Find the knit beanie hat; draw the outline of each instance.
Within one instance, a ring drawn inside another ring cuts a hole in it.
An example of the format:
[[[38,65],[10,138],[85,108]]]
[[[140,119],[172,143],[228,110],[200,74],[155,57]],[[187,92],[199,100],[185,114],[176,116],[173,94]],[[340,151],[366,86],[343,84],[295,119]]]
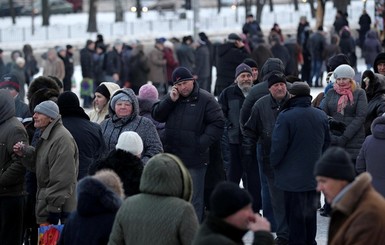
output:
[[[70,91],[66,91],[59,95],[57,104],[59,108],[60,113],[62,117],[71,116],[81,117],[86,119],[89,120],[89,119],[88,115],[84,112],[84,110],[80,105],[79,99],[76,94]]]
[[[179,67],[175,69],[172,74],[172,78],[173,84],[177,84],[177,83],[189,80],[194,80],[193,76],[189,70],[187,68],[183,67]]]
[[[255,60],[251,58],[247,58],[242,62],[247,65],[251,68],[258,68],[258,66]]]
[[[53,119],[56,119],[59,115],[59,109],[57,104],[50,100],[48,100],[42,102],[35,107],[34,112],[40,113],[45,115]]]
[[[329,58],[327,62],[327,71],[330,72],[334,71],[339,65],[345,64],[350,65],[350,61],[347,55],[343,54],[338,54]]]
[[[339,66],[334,70],[333,75],[335,79],[342,78],[347,78],[354,79],[355,73],[354,69],[349,65],[344,64]]]
[[[353,163],[350,156],[343,148],[339,147],[330,147],[321,157],[317,162],[315,166],[314,172],[315,176],[320,176],[332,178],[332,179],[345,180],[349,182],[352,182],[356,176]]]
[[[269,88],[275,84],[278,83],[286,83],[285,75],[282,73],[273,73],[273,75],[272,73],[268,79],[268,88]]]
[[[97,92],[103,95],[107,100],[108,102],[110,99],[110,97],[111,95],[107,87],[103,84],[100,85],[96,88],[95,93]]]
[[[126,93],[122,92],[120,93],[119,93],[113,96],[111,100],[111,108],[115,108],[115,104],[119,101],[127,101],[131,103],[132,105],[133,101],[132,100]]]
[[[220,182],[215,188],[212,193],[210,197],[210,202],[211,214],[219,218],[225,218],[235,213],[248,205],[252,203],[252,199],[249,193],[245,190],[240,188],[237,184],[230,182]]]
[[[310,88],[308,84],[309,83],[303,82],[294,82],[290,88],[289,89],[289,93],[296,96],[309,96],[310,94]]]
[[[158,100],[159,95],[158,92],[158,91],[154,85],[150,84],[145,84],[140,87],[138,95],[138,98],[143,99],[154,100]]]
[[[237,78],[240,74],[245,72],[251,74],[252,76],[252,71],[250,67],[250,66],[247,65],[243,63],[242,63],[236,67],[235,78]]]
[[[9,87],[16,90],[18,93],[20,88],[20,87],[18,79],[15,75],[11,74],[5,74],[1,77],[0,82],[0,89]]]
[[[116,145],[116,149],[122,150],[126,152],[128,152],[136,156],[140,155],[143,151],[143,143],[141,138],[136,132],[132,131],[125,131],[120,134]]]

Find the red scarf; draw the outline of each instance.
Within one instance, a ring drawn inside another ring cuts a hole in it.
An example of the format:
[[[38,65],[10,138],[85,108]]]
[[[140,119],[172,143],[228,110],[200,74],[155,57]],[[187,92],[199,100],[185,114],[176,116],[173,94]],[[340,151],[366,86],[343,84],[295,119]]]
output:
[[[339,85],[335,82],[333,86],[334,90],[341,96],[338,101],[337,108],[337,112],[344,114],[344,110],[348,103],[349,100],[351,105],[355,102],[352,100],[354,100],[351,87],[351,83],[344,85],[343,86]]]

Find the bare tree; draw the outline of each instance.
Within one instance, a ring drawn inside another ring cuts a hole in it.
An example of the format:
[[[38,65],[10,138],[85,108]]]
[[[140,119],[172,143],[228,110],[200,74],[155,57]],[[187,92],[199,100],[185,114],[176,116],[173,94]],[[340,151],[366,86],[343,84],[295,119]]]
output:
[[[136,6],[137,12],[136,10],[137,16],[137,18],[141,18],[142,16],[142,7],[141,0],[136,0]]]
[[[13,0],[8,0],[9,5],[10,9],[10,15],[12,19],[12,24],[16,24],[16,13],[14,8],[14,4]]]
[[[323,26],[324,20],[325,8],[326,0],[317,0],[317,4],[316,19],[316,27],[318,30],[318,27]]]
[[[251,13],[251,9],[252,1],[250,0],[244,0],[245,14],[246,17],[247,15],[247,14]]]
[[[299,9],[299,7],[298,0],[293,0],[295,11],[298,11]]]
[[[97,4],[98,0],[90,0],[89,3],[89,10],[88,23],[87,32],[97,32]]]
[[[352,1],[348,0],[333,0],[334,4],[334,6],[337,10],[338,11],[342,11],[343,13],[347,13],[347,7],[350,3]]]
[[[42,26],[49,26],[49,15],[50,17],[49,1],[47,0],[41,0],[42,2]]]
[[[308,2],[310,6],[311,13],[311,17],[314,18],[316,17],[316,10],[314,4],[314,0],[308,0]]]
[[[256,0],[256,21],[259,23],[261,23],[263,7],[265,5],[266,1],[267,0]]]
[[[123,22],[124,20],[124,14],[122,0],[114,0],[115,6],[115,22]]]

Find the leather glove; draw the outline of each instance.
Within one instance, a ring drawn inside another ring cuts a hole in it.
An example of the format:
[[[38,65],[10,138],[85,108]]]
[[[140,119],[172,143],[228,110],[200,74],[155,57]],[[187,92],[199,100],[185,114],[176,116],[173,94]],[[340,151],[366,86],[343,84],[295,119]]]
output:
[[[331,117],[330,116],[328,121],[329,123],[330,131],[331,131],[333,135],[340,136],[343,134],[346,128],[346,124],[342,122],[337,121]]]
[[[48,223],[56,225],[60,222],[59,221],[61,213],[57,213],[49,212],[47,220]]]

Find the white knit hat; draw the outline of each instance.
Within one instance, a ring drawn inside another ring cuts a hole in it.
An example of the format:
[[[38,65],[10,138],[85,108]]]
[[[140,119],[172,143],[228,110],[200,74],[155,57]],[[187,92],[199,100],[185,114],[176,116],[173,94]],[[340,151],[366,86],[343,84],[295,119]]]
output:
[[[117,151],[118,149],[122,150],[126,152],[130,152],[132,154],[136,156],[138,156],[142,153],[143,149],[143,143],[141,138],[136,132],[130,131],[126,131],[122,133],[121,133],[118,139],[116,146]]]
[[[335,79],[342,78],[347,78],[354,79],[355,73],[354,69],[349,65],[344,64],[339,66],[334,70],[333,75]]]

